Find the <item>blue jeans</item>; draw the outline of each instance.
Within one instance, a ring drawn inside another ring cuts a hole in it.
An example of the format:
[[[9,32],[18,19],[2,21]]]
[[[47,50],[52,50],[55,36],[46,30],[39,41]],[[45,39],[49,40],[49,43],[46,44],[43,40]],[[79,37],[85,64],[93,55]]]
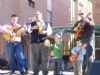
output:
[[[18,70],[21,72],[19,73],[24,72],[25,69],[24,66],[25,63],[24,62],[25,57],[24,57],[22,49],[22,45],[21,42],[11,43],[13,42],[7,42],[6,46],[8,53],[8,58],[10,70],[13,72],[15,72],[15,71],[18,65]]]
[[[54,58],[54,75],[60,75],[62,73],[60,73],[62,70],[62,58]]]

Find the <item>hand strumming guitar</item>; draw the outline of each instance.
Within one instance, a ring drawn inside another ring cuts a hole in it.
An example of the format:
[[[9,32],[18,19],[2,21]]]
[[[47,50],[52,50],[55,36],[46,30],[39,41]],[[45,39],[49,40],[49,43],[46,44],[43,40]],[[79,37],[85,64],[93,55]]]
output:
[[[85,48],[87,45],[87,43],[84,43],[84,44],[80,41],[82,40],[78,40],[77,39],[76,44],[78,46],[74,47],[73,48],[71,51],[72,54],[70,55],[69,60],[73,63],[77,61],[77,59],[81,56],[79,55],[84,55],[86,52]]]

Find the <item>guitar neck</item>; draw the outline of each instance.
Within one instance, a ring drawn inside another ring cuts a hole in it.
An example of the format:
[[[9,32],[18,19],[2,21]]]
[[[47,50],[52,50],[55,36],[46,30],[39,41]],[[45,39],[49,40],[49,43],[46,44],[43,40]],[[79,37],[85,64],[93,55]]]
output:
[[[15,33],[23,27],[23,26],[15,28],[13,30]]]

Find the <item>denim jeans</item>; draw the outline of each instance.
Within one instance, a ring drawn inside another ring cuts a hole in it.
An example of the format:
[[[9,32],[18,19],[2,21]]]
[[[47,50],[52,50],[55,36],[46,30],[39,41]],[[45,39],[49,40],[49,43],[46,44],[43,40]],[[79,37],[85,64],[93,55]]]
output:
[[[54,75],[61,75],[62,67],[62,58],[54,58]]]
[[[24,67],[25,62],[24,61],[25,57],[24,57],[22,49],[22,45],[21,42],[11,43],[13,42],[7,42],[6,46],[7,48],[8,53],[7,51],[8,56],[9,66],[11,71],[14,72],[15,72],[15,71],[18,65],[18,71],[19,69],[20,73],[24,72],[25,68]]]

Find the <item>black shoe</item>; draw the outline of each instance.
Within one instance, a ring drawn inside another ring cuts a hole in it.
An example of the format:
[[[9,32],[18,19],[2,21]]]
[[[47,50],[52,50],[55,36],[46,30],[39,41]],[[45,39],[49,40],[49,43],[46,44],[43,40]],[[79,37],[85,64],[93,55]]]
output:
[[[31,74],[34,75],[38,75],[38,73],[33,73],[35,74]]]
[[[20,75],[26,75],[26,72],[20,72]]]
[[[12,72],[11,71],[10,75],[16,75],[16,73]]]
[[[45,72],[44,74],[43,72],[43,75],[47,75],[48,73],[49,72]]]
[[[61,73],[55,73],[57,74],[53,74],[56,75],[64,75]]]
[[[15,71],[11,71],[10,73],[11,75],[15,75],[16,74]]]

